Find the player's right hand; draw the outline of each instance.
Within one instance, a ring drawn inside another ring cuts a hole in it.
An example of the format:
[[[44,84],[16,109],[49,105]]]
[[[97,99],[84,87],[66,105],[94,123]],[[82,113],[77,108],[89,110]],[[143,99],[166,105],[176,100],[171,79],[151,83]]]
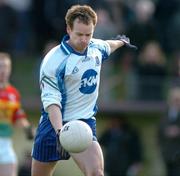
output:
[[[60,142],[60,136],[59,138],[61,129],[58,129],[56,133],[56,143],[57,151],[60,153],[61,159],[69,159],[70,157],[69,153],[63,148]]]

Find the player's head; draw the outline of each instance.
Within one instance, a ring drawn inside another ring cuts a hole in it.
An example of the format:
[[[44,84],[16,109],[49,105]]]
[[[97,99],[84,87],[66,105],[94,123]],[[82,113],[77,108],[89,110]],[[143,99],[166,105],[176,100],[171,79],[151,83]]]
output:
[[[95,12],[90,6],[84,5],[74,5],[68,10],[65,18],[67,27],[67,32],[70,37],[70,38],[69,42],[74,49],[80,52],[83,52],[86,48],[89,42],[93,35],[95,26],[96,26],[97,20],[97,16]]]
[[[84,24],[89,25],[91,23],[93,23],[94,26],[96,26],[97,20],[97,16],[95,12],[90,6],[86,5],[73,5],[67,12],[65,19],[66,21],[67,26],[69,26],[72,30],[74,21],[78,19],[78,20]]]
[[[9,77],[11,72],[11,59],[9,54],[8,53],[0,52],[0,82],[1,84],[5,84],[9,81]]]

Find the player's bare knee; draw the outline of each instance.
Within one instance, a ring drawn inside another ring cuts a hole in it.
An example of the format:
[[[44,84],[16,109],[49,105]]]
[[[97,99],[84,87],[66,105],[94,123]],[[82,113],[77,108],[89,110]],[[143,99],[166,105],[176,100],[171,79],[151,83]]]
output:
[[[102,170],[98,170],[92,175],[95,176],[104,176],[104,174]]]
[[[101,169],[95,169],[90,172],[88,172],[84,175],[89,176],[104,176],[104,171]]]
[[[102,169],[98,169],[100,170],[97,170],[94,176],[104,176],[104,171]]]

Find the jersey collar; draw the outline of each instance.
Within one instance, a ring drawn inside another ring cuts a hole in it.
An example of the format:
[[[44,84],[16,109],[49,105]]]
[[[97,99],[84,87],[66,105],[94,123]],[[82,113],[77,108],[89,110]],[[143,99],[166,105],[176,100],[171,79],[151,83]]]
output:
[[[63,38],[63,39],[60,46],[63,51],[68,55],[71,55],[69,54],[73,53],[77,55],[81,55],[80,56],[88,54],[87,53],[87,49],[83,52],[85,53],[80,53],[74,50],[67,42],[69,39],[69,35],[65,35]]]

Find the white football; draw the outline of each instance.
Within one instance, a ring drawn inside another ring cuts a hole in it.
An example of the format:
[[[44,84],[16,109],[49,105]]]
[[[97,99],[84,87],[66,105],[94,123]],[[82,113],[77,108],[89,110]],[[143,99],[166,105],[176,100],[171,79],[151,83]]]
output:
[[[91,144],[93,139],[93,136],[92,131],[88,124],[80,120],[74,120],[65,124],[62,128],[60,132],[60,141],[63,148],[67,151],[71,153],[77,153],[85,151]]]

